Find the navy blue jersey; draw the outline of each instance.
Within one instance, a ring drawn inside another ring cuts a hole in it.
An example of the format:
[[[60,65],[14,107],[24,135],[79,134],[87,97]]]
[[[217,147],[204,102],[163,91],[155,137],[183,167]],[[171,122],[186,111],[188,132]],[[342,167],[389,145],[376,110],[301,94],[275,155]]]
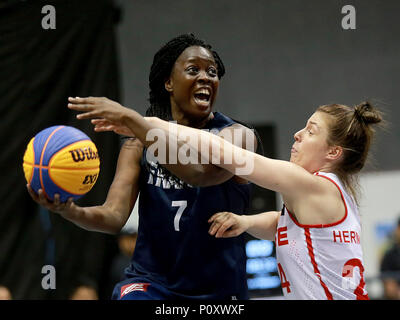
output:
[[[170,179],[165,178],[159,170],[158,164],[149,161],[149,165],[145,165],[146,157],[144,151],[141,166],[139,205],[139,218],[138,237],[133,257],[130,265],[126,270],[127,278],[139,278],[158,284],[166,289],[171,293],[170,298],[221,299],[248,299],[245,267],[246,261],[243,236],[223,239],[208,235],[209,226],[208,219],[217,212],[228,211],[243,215],[249,206],[250,194],[250,184],[239,184],[231,179],[219,185],[207,187],[193,187],[185,183],[177,183]],[[207,123],[206,129],[222,129],[233,124],[233,120],[215,111],[214,118]]]

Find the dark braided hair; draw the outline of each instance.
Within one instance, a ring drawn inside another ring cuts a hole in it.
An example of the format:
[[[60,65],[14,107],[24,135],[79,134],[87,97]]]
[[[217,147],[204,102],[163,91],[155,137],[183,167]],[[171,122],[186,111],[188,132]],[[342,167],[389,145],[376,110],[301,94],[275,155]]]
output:
[[[154,116],[168,121],[172,120],[170,100],[169,92],[166,91],[165,86],[165,81],[169,78],[174,65],[177,59],[186,48],[193,46],[200,46],[205,48],[211,52],[217,65],[217,75],[220,80],[225,73],[225,67],[217,52],[212,49],[211,45],[207,44],[202,40],[196,38],[193,33],[180,35],[174,38],[161,47],[154,57],[149,76],[149,85],[150,89],[149,98],[150,106],[146,112],[146,116]]]

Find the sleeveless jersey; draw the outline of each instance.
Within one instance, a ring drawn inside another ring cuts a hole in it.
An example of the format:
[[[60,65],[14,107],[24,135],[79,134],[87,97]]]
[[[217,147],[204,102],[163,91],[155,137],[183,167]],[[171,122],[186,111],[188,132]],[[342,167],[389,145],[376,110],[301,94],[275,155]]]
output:
[[[297,222],[293,214],[289,212],[284,205],[278,224],[275,239],[277,260],[282,289],[284,296],[289,299],[316,299],[320,300],[349,299],[369,299],[365,288],[363,258],[360,238],[361,232],[361,224],[357,207],[353,199],[345,190],[341,182],[335,174],[319,172],[315,174],[327,179],[336,185],[339,190],[345,206],[345,214],[343,218],[335,223],[323,225],[303,225]]]
[[[158,164],[147,159],[144,150],[141,166],[140,183],[138,236],[134,253],[130,266],[125,271],[127,278],[139,278],[154,282],[169,290],[173,298],[224,299],[247,299],[246,260],[243,237],[218,239],[208,234],[209,226],[208,220],[213,214],[223,211],[229,211],[239,214],[244,214],[249,206],[250,194],[250,184],[239,184],[231,179],[219,185],[207,187],[194,187],[182,182],[177,184],[171,179],[166,178],[159,170]],[[219,131],[235,123],[233,120],[220,113],[214,112],[214,118],[209,121],[204,129],[215,129]],[[144,165],[146,160],[150,166]]]

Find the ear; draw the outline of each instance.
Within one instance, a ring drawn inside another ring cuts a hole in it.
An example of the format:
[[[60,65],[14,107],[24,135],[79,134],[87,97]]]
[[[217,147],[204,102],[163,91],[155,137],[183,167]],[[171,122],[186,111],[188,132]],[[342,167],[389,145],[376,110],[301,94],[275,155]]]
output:
[[[172,92],[173,90],[173,83],[171,77],[169,78],[165,81],[165,88],[168,92]]]
[[[340,146],[332,146],[328,148],[327,159],[332,160],[336,160],[340,158],[342,156],[343,152],[343,148]]]

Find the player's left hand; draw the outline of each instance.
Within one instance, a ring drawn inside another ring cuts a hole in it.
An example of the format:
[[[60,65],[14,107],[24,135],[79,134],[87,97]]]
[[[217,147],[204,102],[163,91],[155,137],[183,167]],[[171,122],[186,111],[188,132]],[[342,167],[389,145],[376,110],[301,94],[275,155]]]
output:
[[[220,212],[213,215],[208,221],[211,225],[209,229],[209,234],[218,238],[225,238],[238,236],[244,232],[248,229],[248,225],[246,220],[246,216],[239,215],[229,212]]]
[[[118,134],[127,136],[134,137],[133,132],[122,122],[130,110],[116,102],[104,97],[88,97],[84,98],[76,97],[68,97],[68,108],[82,113],[77,115],[77,119],[92,119],[91,121],[94,126],[95,132],[113,131]]]

